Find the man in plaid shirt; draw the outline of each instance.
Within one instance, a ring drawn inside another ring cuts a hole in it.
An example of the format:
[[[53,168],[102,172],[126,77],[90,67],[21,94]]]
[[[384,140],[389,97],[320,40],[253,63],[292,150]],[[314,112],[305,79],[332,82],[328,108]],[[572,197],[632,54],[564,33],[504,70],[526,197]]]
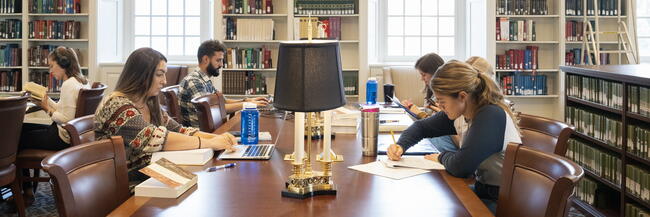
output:
[[[193,98],[216,93],[217,91],[210,78],[219,76],[219,70],[223,65],[223,61],[226,48],[224,44],[217,40],[207,40],[200,45],[197,56],[199,63],[198,68],[186,76],[179,84],[179,100],[181,112],[181,122],[183,126],[199,127],[199,121],[195,106],[190,102]],[[262,97],[239,100],[234,100],[226,99],[226,103],[225,107],[228,114],[241,110],[244,102],[251,102],[255,103],[259,106],[267,106],[268,100]]]

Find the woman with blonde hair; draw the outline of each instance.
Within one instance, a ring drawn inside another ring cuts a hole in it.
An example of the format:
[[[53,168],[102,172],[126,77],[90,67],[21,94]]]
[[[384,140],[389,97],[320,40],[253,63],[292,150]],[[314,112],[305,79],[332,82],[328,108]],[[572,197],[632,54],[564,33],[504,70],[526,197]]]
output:
[[[392,144],[388,149],[388,157],[393,160],[399,160],[404,152],[422,139],[447,135],[458,135],[454,126],[454,120],[463,117],[469,126],[464,135],[459,135],[463,140],[462,146],[456,151],[444,151],[439,154],[428,155],[424,158],[443,164],[448,172],[453,176],[465,178],[475,175],[476,181],[474,188],[475,193],[488,204],[489,208],[494,209],[498,195],[505,149],[508,143],[521,143],[521,138],[509,107],[504,103],[502,93],[496,84],[485,73],[480,73],[472,66],[464,62],[453,60],[440,67],[431,81],[430,86],[439,105],[443,112],[439,112],[429,118],[417,121],[402,134],[396,144]]]

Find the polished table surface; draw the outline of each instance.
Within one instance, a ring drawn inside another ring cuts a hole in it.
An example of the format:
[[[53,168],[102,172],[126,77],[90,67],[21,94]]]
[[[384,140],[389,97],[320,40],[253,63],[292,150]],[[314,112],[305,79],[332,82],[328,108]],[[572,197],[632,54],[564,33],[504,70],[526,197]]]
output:
[[[346,167],[376,161],[375,157],[363,157],[361,153],[361,143],[356,135],[336,135],[332,145],[334,152],[344,155],[344,162],[333,163],[333,178],[338,190],[337,195],[323,195],[301,200],[282,197],[281,192],[291,171],[291,163],[282,159],[284,155],[293,152],[293,121],[261,117],[260,122],[260,131],[270,131],[276,145],[272,158],[264,161],[247,161],[243,160],[233,161],[214,160],[203,166],[189,166],[185,167],[199,176],[198,184],[176,199],[140,197],[132,196],[108,216],[176,216],[180,217],[201,216],[327,216],[437,216],[493,216],[469,188],[465,180],[453,177],[444,171],[436,171],[400,180],[395,180],[349,169]],[[220,133],[239,129],[239,117],[235,116],[215,132]],[[208,173],[202,170],[207,167],[231,162],[238,162],[236,167]],[[320,152],[319,142],[313,142],[312,155]],[[320,170],[320,163],[314,163],[314,170]]]

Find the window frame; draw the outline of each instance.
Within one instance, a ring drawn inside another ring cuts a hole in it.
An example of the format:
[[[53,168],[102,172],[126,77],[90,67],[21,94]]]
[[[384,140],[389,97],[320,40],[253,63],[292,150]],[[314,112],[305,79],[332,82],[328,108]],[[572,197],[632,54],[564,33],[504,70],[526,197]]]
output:
[[[387,56],[388,37],[387,33],[388,23],[388,0],[379,0],[378,12],[377,14],[379,19],[377,23],[378,36],[376,37],[377,41],[378,49],[376,49],[376,53],[377,61],[383,63],[410,63],[415,62],[421,56]],[[453,36],[454,40],[454,47],[455,55],[451,56],[441,56],[442,58],[447,60],[452,59],[464,59],[466,55],[466,48],[465,41],[466,43],[465,11],[466,7],[465,4],[466,0],[455,0],[454,10],[455,14],[453,15],[455,31]],[[407,15],[403,17],[421,17],[421,15]],[[441,15],[430,16],[433,17],[453,17],[449,15],[439,16]],[[438,2],[442,2],[445,0],[438,0]],[[421,33],[419,37],[423,37]],[[438,35],[434,37],[441,37]],[[420,0],[425,1],[427,0]]]
[[[645,53],[643,53],[641,48],[639,48],[639,59],[641,63],[650,63],[650,51],[648,51]],[[644,35],[642,36],[637,33],[637,44],[639,43],[640,39],[650,39],[650,35]],[[641,20],[646,20],[650,21],[650,15],[648,16],[637,16],[637,19],[636,23],[637,23]],[[650,3],[650,0],[646,0],[649,1]]]
[[[122,51],[122,60],[126,61],[131,52],[136,49],[135,46],[135,1],[142,1],[140,0],[124,0],[123,9],[124,18],[122,23],[124,28],[123,27],[122,42],[123,46]],[[213,11],[214,5],[213,1],[200,0],[200,14],[200,42],[213,38]],[[170,63],[196,63],[197,59],[195,54],[185,55],[170,55],[164,54]],[[185,17],[185,15],[149,15],[152,17]],[[186,35],[179,36],[177,35],[171,37],[182,37],[185,38]],[[170,34],[166,34],[162,36],[170,37]],[[153,2],[161,0],[150,0]],[[166,5],[169,11],[169,4]],[[169,25],[166,31],[169,32]],[[170,0],[165,0],[169,3]],[[184,45],[182,49],[185,49]]]

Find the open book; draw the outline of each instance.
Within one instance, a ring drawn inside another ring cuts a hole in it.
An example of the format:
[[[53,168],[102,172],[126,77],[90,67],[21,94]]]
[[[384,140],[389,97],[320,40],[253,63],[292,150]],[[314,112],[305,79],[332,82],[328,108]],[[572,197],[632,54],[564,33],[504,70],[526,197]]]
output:
[[[47,92],[47,87],[37,84],[33,82],[28,82],[23,86],[23,90],[30,93],[32,97],[38,100],[42,100],[45,95]]]
[[[176,198],[182,194],[197,183],[198,179],[197,175],[196,175],[181,168],[165,158],[162,158],[139,170],[139,171],[151,177],[153,177],[141,183],[135,187],[135,195],[138,196],[172,198]]]

